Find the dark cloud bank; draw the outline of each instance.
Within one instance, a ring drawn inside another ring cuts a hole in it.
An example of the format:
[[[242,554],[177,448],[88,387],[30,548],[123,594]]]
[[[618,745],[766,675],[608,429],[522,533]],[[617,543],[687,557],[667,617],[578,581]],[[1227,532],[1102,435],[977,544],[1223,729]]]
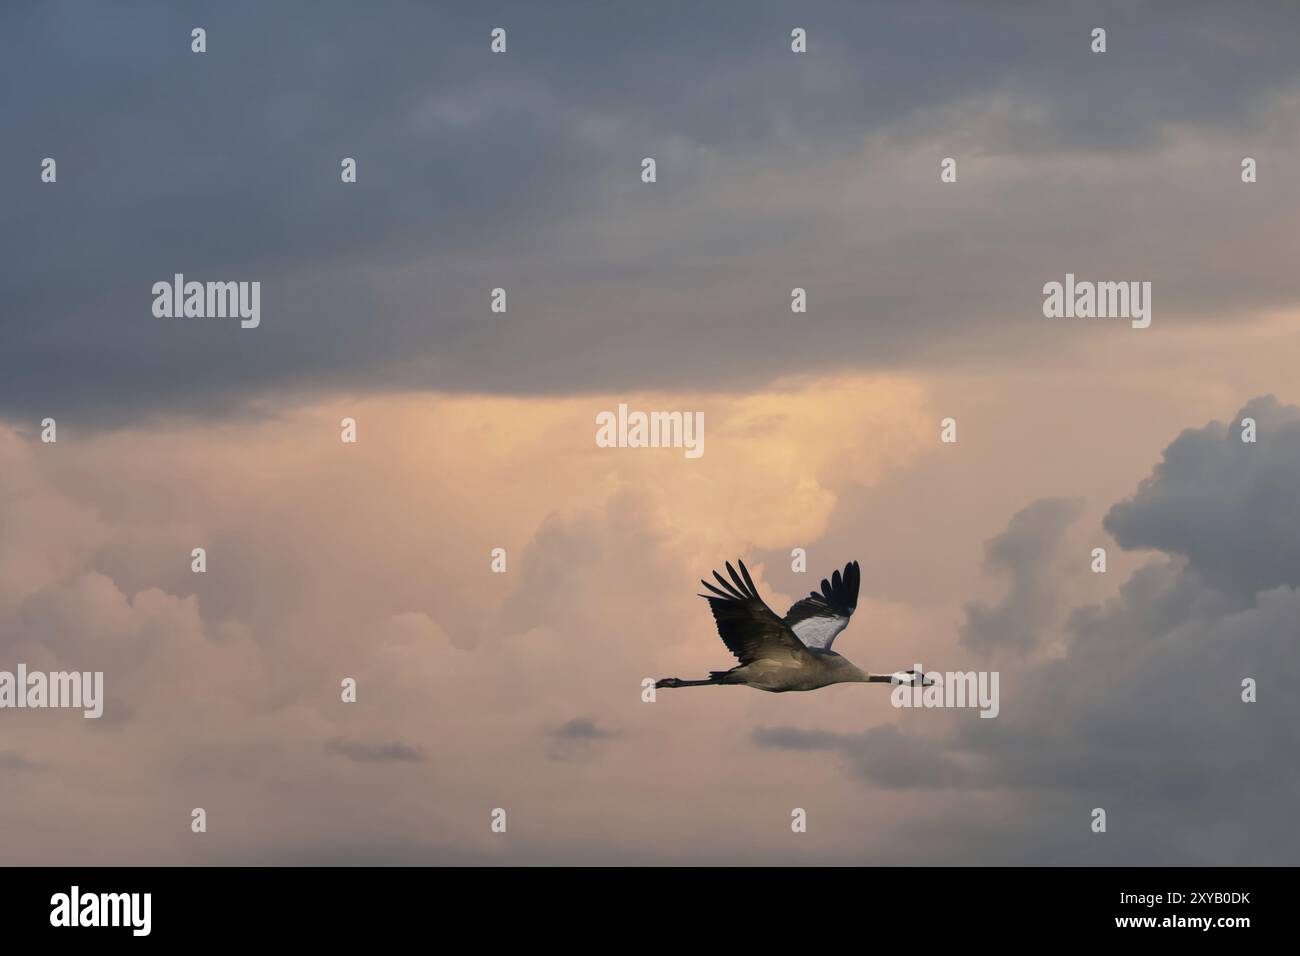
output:
[[[274,390],[414,388],[542,393],[633,387],[746,387],[784,373],[845,365],[891,367],[977,354],[996,362],[1069,346],[1068,336],[1042,333],[1040,284],[1067,271],[1154,282],[1157,325],[1293,303],[1300,295],[1293,230],[1279,228],[1279,211],[1300,200],[1286,175],[1268,176],[1243,194],[1235,165],[1248,152],[1272,171],[1293,155],[1296,123],[1286,101],[1300,86],[1300,9],[1288,4],[875,4],[844,1],[798,9],[776,2],[618,4],[442,3],[7,4],[0,13],[0,84],[17,94],[0,103],[6,146],[0,161],[5,216],[0,283],[0,415],[74,413],[84,420],[170,412],[226,412]],[[263,324],[253,331],[229,321],[153,319],[150,286],[179,272],[198,280],[261,281]],[[938,184],[938,159],[952,153],[962,163],[958,187]],[[809,287],[811,311],[792,325],[788,290]],[[1088,53],[1088,31],[1100,20],[1110,28],[1110,52]],[[509,28],[509,53],[493,57],[486,38],[494,25]],[[643,155],[659,159],[659,183],[647,188],[638,178]],[[209,31],[208,53],[190,53],[189,30],[199,23]],[[789,53],[794,23],[809,30],[810,53]],[[509,314],[488,313],[490,289],[509,290]],[[338,182],[343,156],[359,161],[356,185]],[[57,184],[38,181],[43,157],[59,161]],[[1165,160],[1180,144],[1202,161]]]

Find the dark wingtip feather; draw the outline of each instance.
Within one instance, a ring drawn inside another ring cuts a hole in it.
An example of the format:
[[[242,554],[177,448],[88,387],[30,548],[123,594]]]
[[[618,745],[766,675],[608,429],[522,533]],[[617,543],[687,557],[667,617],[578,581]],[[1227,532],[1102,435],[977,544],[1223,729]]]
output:
[[[716,570],[712,573],[722,587],[726,595],[732,599],[739,600],[743,600],[743,596],[725,579]]]
[[[853,561],[846,564],[844,571],[835,570],[829,579],[821,579],[821,593],[815,590],[809,592],[809,598],[819,604],[833,609],[841,613],[851,613],[855,609],[860,586],[860,572],[858,563]]]
[[[747,597],[745,586],[736,570],[730,562],[726,562],[726,568],[734,584],[739,592]]]
[[[701,584],[713,594],[711,595],[700,595],[712,599],[712,598],[719,597],[726,599],[730,599],[730,596],[716,587],[701,579]]]

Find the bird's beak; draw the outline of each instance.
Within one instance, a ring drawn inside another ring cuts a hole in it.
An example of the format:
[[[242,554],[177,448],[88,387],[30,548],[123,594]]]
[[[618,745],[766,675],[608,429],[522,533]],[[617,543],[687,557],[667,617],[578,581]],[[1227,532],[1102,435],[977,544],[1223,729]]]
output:
[[[895,682],[901,684],[908,686],[932,686],[941,681],[936,677],[930,678],[924,672],[916,671],[908,671],[904,672],[899,672],[894,675]]]

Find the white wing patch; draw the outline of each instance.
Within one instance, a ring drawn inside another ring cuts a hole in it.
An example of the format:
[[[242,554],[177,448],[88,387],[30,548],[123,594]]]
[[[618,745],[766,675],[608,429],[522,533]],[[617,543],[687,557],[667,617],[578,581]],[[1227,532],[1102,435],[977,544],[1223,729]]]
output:
[[[810,648],[829,649],[834,639],[848,624],[849,618],[845,616],[814,616],[792,625],[791,629],[804,645]]]
[[[845,629],[856,607],[860,584],[860,569],[856,560],[847,564],[843,573],[835,571],[829,580],[822,579],[820,592],[814,591],[790,607],[783,621],[807,648],[828,650],[838,634]]]

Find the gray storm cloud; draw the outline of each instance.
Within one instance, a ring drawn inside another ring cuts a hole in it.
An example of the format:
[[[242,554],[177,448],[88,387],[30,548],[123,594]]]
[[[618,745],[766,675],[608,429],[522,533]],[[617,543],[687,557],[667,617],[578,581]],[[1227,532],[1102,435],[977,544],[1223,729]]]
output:
[[[1115,505],[1105,517],[1105,527],[1124,548],[1157,550],[1186,557],[1190,567],[1219,589],[1248,596],[1279,585],[1300,586],[1300,508],[1297,504],[1297,490],[1300,486],[1300,407],[1280,404],[1272,395],[1251,400],[1228,423],[1213,422],[1200,429],[1184,431],[1164,452],[1163,459],[1131,499]],[[1244,419],[1256,422],[1256,442],[1242,442]]]
[[[607,739],[618,735],[614,732],[600,727],[593,719],[585,717],[576,717],[548,732],[553,736],[560,739],[577,740],[594,740]]]
[[[986,544],[985,565],[989,570],[1008,574],[1010,581],[1005,597],[994,607],[982,602],[970,602],[966,609],[967,619],[961,631],[961,643],[986,654],[1002,648],[1023,652],[1039,644],[1041,631],[1051,623],[1060,604],[1056,586],[1065,557],[1062,553],[1064,531],[1083,511],[1083,502],[1077,499],[1053,498],[1038,500],[1013,516],[1006,531]]]
[[[829,731],[810,731],[792,727],[762,727],[754,729],[753,740],[760,747],[794,750],[827,751],[841,755],[854,775],[874,785],[892,789],[939,788],[961,785],[969,778],[963,767],[940,749],[922,745],[894,725],[882,725],[860,733],[844,733]]]
[[[400,741],[375,742],[335,739],[327,742],[324,748],[330,753],[339,755],[359,763],[383,763],[417,761],[423,759],[419,749]]]
[[[2,160],[5,208],[0,414],[74,413],[82,420],[243,410],[262,394],[330,389],[428,388],[538,393],[620,387],[747,384],[791,371],[951,362],[965,356],[1005,362],[1076,345],[1070,332],[1039,337],[1040,284],[1067,271],[1155,283],[1157,323],[1290,304],[1300,295],[1294,236],[1275,228],[1277,210],[1300,200],[1292,178],[1272,174],[1295,149],[1300,11],[1290,5],[1138,4],[1113,11],[1111,53],[1089,54],[1084,5],[1033,9],[964,4],[865,4],[845,1],[794,13],[782,3],[618,5],[296,4],[109,8],[91,3],[7,7],[0,15],[0,83],[26,92],[0,105],[10,149]],[[153,319],[148,289],[178,271],[202,281],[261,281],[265,321],[254,331],[219,322]],[[1264,178],[1243,194],[1236,164],[1242,153],[1258,154]],[[787,298],[794,284],[809,289],[810,311],[792,327]],[[208,54],[190,54],[187,38],[198,17],[211,36]],[[511,31],[507,55],[488,53],[488,29],[501,23]],[[810,31],[810,53],[789,53],[792,16]],[[490,317],[487,296],[498,285],[510,291],[510,313]],[[659,159],[660,182],[647,188],[637,176],[643,155]],[[37,164],[47,154],[60,162],[57,184],[40,183]],[[938,183],[939,159],[958,158],[958,184]],[[359,181],[340,184],[339,161],[357,158]]]

